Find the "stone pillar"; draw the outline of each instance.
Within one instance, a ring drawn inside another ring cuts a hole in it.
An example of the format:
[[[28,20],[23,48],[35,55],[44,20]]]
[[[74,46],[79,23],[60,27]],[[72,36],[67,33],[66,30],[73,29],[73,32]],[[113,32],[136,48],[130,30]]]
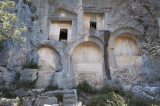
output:
[[[110,70],[113,69],[117,68],[116,67],[116,65],[114,53],[114,48],[108,48],[108,58],[109,56],[108,60],[110,68]]]
[[[77,20],[75,19],[73,20],[72,21],[72,40],[76,40],[77,36]]]
[[[83,30],[83,1],[81,0],[79,0],[78,3],[77,7],[78,11],[77,9],[78,17],[78,23],[77,27],[78,31],[76,32],[78,32],[78,36],[83,35],[84,31]]]
[[[73,75],[72,64],[72,55],[69,55],[68,58],[68,72],[67,76],[72,76]]]
[[[48,10],[49,8],[48,3],[46,3],[44,9],[45,7],[45,12],[44,17],[41,23],[42,23],[42,28],[43,32],[42,36],[42,40],[48,40],[49,35],[49,31],[50,23],[48,19]]]

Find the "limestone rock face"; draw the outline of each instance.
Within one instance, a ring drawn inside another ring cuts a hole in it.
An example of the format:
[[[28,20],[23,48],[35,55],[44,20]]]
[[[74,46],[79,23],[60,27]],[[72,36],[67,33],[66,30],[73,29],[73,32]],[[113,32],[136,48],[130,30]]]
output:
[[[0,72],[4,72],[8,70],[4,67],[0,67]]]
[[[14,90],[14,95],[18,96],[19,97],[24,97],[29,95],[30,94],[26,91],[20,90],[16,90],[15,92]]]
[[[58,85],[59,88],[71,88],[75,86],[79,83],[85,80],[93,86],[99,88],[107,84],[121,87],[127,90],[131,90],[136,93],[137,92],[150,98],[151,98],[155,95],[156,89],[160,89],[160,18],[159,7],[160,3],[159,0],[140,0],[142,1],[134,0],[94,0],[31,0],[31,3],[23,2],[16,0],[16,5],[12,12],[15,12],[20,21],[25,23],[27,30],[26,32],[22,32],[22,36],[26,38],[26,42],[22,42],[21,45],[11,40],[8,40],[3,43],[4,47],[3,51],[0,54],[0,79],[10,82],[13,78],[15,72],[22,72],[20,80],[36,80],[36,88],[44,88],[50,85]],[[39,69],[34,71],[28,69],[22,70],[22,66],[26,63],[31,61],[33,59],[39,65]],[[152,95],[147,96],[148,93]],[[106,34],[107,31],[110,34]],[[106,63],[108,67],[105,67]]]
[[[22,69],[20,80],[23,81],[35,81],[37,79],[38,69],[24,69],[23,71]]]
[[[5,71],[3,75],[3,80],[9,83],[13,82],[14,81],[16,72],[12,71]]]
[[[157,99],[157,101],[160,96],[159,93],[160,95],[160,88],[158,87],[154,87],[144,86],[146,87],[138,86],[134,86],[132,89],[132,91],[135,97],[140,97],[153,99]]]

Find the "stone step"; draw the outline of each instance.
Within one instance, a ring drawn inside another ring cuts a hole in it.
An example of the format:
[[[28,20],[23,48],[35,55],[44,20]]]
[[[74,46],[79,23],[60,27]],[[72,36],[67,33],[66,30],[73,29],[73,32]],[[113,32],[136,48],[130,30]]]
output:
[[[76,99],[76,98],[75,94],[64,94],[63,99],[69,99],[73,98]]]
[[[68,104],[76,104],[78,102],[77,99],[63,99],[63,102],[64,106]]]
[[[59,104],[55,104],[49,105],[45,104],[44,106],[59,106]]]
[[[78,106],[75,104],[64,104],[66,105],[62,105],[65,106]]]
[[[42,96],[51,96],[55,94],[56,93],[69,94],[75,94],[75,91],[77,90],[73,89],[71,90],[60,90],[52,91],[48,91],[42,94]]]

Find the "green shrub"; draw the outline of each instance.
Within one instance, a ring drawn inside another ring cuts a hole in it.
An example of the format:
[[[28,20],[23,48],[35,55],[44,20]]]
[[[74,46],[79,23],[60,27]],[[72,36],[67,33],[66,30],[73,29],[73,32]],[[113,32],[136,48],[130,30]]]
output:
[[[136,99],[130,99],[128,105],[131,106],[160,106],[160,102],[154,100],[146,99],[138,98],[134,98]]]
[[[102,88],[98,90],[94,88],[92,88],[86,81],[81,83],[77,86],[78,95],[85,99],[86,101],[87,99],[87,106],[160,106],[160,102],[155,101],[147,99],[143,99],[137,98],[139,99],[132,99],[132,92],[127,92],[125,91],[121,88],[106,86],[105,86]],[[80,95],[78,94],[82,94],[85,93],[85,97],[84,95]],[[86,95],[86,94],[90,94],[91,95]],[[86,97],[87,96],[89,97]]]
[[[15,76],[14,80],[17,81],[20,79],[20,73],[18,71]]]
[[[62,102],[63,100],[63,94],[61,93],[56,93],[53,95],[57,98],[58,102]]]
[[[123,97],[113,92],[110,92],[106,94],[96,95],[92,96],[89,101],[88,100],[87,106],[126,106],[126,102],[123,98]]]
[[[50,85],[44,90],[48,91],[49,90],[53,91],[58,89],[58,86],[57,85],[55,86]]]
[[[0,41],[0,53],[2,51],[4,47],[3,46],[3,41]]]
[[[83,82],[79,84],[78,83],[77,89],[79,95],[81,92],[91,94],[93,94],[97,92],[97,90],[91,86],[85,81]]]
[[[2,96],[6,98],[10,98],[13,97],[12,93],[12,89],[10,88],[2,88],[0,89],[1,93],[0,96],[1,94],[1,98]]]
[[[2,80],[0,84],[1,85],[5,85],[6,81],[4,80]]]
[[[20,82],[16,82],[15,85],[17,89],[21,88],[28,89],[33,89],[35,86],[35,80],[34,82],[30,81],[22,81]]]
[[[113,93],[114,91],[117,95],[118,94],[122,96],[125,96],[126,94],[126,93],[122,88],[118,88],[114,86],[113,88],[112,86]]]
[[[3,95],[2,91],[1,93],[0,91],[0,100]]]
[[[38,64],[34,62],[34,60],[33,58],[30,62],[23,65],[23,69],[26,68],[34,69],[38,69]]]
[[[115,87],[105,86],[99,90],[98,91],[99,94],[102,94],[111,92],[115,92],[117,94],[122,95],[120,96],[125,96],[126,94],[126,93],[122,88],[118,88],[114,86]]]
[[[19,97],[16,97],[16,102],[15,106],[21,106],[23,102],[23,99]]]

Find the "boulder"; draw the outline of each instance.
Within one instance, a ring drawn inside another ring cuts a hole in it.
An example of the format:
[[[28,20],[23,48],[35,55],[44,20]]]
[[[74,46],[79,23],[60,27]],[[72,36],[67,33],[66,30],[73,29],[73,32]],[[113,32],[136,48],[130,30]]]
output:
[[[15,106],[16,102],[16,99],[12,99],[2,98],[0,100],[0,106]]]
[[[57,84],[59,88],[68,89],[70,89],[74,87],[75,85],[75,81],[74,77],[61,77],[57,78],[54,78],[54,80],[51,85],[54,86],[56,84]]]
[[[15,95],[19,97],[29,96],[28,95],[30,94],[26,91],[21,90],[17,90],[13,92],[14,94]]]
[[[0,72],[4,72],[7,71],[7,68],[3,67],[0,66]]]
[[[5,71],[3,75],[3,80],[7,82],[8,83],[12,82],[13,81],[14,81],[16,73],[17,72],[11,71]]]
[[[22,106],[32,106],[32,101],[28,100],[24,100]]]
[[[41,96],[37,98],[36,97],[34,104],[34,106],[41,106],[48,105],[57,104],[57,99],[58,98],[54,97]]]
[[[38,78],[36,84],[36,88],[44,88],[48,87],[51,83],[52,80],[54,76],[54,73],[56,72],[52,71],[38,71]]]
[[[36,93],[40,93],[44,91],[44,89],[32,89],[32,92]]]
[[[58,104],[46,105],[46,104],[43,106],[59,106],[59,104]]]
[[[23,71],[22,69],[20,80],[23,81],[35,81],[37,79],[37,75],[38,69],[24,69]]]
[[[160,95],[160,88],[156,87],[152,87],[146,86],[145,87],[139,86],[134,86],[132,89],[133,96],[136,97],[146,98],[153,99],[157,99]]]

